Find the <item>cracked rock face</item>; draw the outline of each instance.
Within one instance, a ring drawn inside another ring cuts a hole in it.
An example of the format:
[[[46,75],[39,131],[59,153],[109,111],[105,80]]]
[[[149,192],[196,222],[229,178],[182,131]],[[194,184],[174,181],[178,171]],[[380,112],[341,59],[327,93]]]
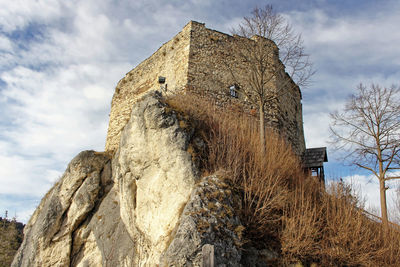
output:
[[[147,97],[134,106],[131,114],[131,118],[121,134],[120,146],[113,161],[113,174],[114,182],[118,187],[121,204],[120,216],[130,234],[136,242],[135,246],[139,252],[135,256],[135,262],[149,266],[156,266],[159,262],[160,255],[167,247],[172,232],[176,226],[183,209],[194,187],[196,180],[196,170],[187,149],[191,137],[179,127],[179,122],[174,113],[168,113],[165,105],[155,97]]]
[[[215,261],[216,266],[240,266],[242,237],[243,228],[238,217],[235,213],[235,209],[240,205],[240,200],[237,195],[233,193],[230,186],[215,175],[211,175],[202,179],[193,191],[185,207],[178,226],[171,243],[161,259],[161,266],[202,266],[202,247],[206,244],[211,244],[214,246]]]
[[[84,151],[79,154],[72,160],[64,174],[43,199],[26,226],[24,230],[24,240],[17,254],[14,259],[12,266],[69,266],[71,262],[73,248],[73,237],[75,233],[80,227],[83,222],[92,214],[97,200],[101,199],[107,192],[105,190],[108,184],[112,182],[111,177],[111,161],[107,156],[90,151]]]
[[[112,158],[106,154],[89,151],[82,152],[73,159],[62,177],[44,197],[25,228],[25,238],[11,266],[201,266],[202,253],[201,249],[204,244],[210,243],[214,245],[217,266],[239,266],[241,255],[240,251],[241,227],[238,217],[235,215],[234,200],[228,187],[216,175],[200,179],[191,155],[187,150],[193,139],[193,131],[181,129],[179,120],[174,112],[167,108],[158,95],[147,95],[133,107],[130,119],[121,134],[119,149]]]

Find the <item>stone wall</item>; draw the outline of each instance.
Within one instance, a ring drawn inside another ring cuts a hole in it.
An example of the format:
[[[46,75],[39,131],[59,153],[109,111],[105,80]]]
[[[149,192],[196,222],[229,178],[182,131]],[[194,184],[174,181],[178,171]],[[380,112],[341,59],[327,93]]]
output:
[[[279,51],[277,46],[271,41],[265,38],[257,37],[250,39],[237,36],[233,36],[216,31],[207,29],[203,23],[192,22],[191,41],[190,47],[188,77],[188,83],[187,88],[192,90],[200,94],[205,97],[216,99],[218,105],[227,106],[235,106],[242,110],[254,115],[258,118],[258,105],[250,102],[246,98],[243,94],[239,94],[238,98],[235,98],[230,95],[229,87],[236,83],[243,88],[248,82],[248,78],[250,66],[244,62],[241,57],[236,55],[237,47],[250,46],[252,42],[265,42],[262,47],[268,47],[272,50],[269,58],[276,69],[274,72],[278,73],[277,77],[272,77],[271,81],[267,85],[278,97],[277,101],[273,101],[266,106],[265,115],[266,126],[272,127],[278,130],[288,141],[292,143],[296,152],[300,155],[305,151],[302,117],[301,93],[299,88],[285,72],[285,68],[279,59]]]
[[[184,29],[168,42],[164,44],[151,56],[145,60],[132,70],[125,75],[125,77],[118,82],[112,101],[112,105],[110,114],[108,131],[105,150],[108,151],[114,151],[117,149],[121,131],[129,119],[133,104],[147,91],[160,89],[160,85],[158,82],[158,76],[166,77],[166,86],[168,91],[173,91],[181,89],[186,85],[187,81],[188,62],[190,39],[190,23]]]
[[[278,105],[278,109],[277,114],[279,114],[278,121],[279,124],[278,127],[280,130],[282,135],[292,144],[295,151],[300,155],[304,153],[306,149],[305,145],[303,124],[302,111],[302,105],[301,100],[302,96],[299,88],[286,73],[281,79],[280,85],[283,87],[279,89],[280,93]],[[277,86],[279,87],[279,83]]]
[[[133,105],[146,91],[160,89],[158,82],[158,76],[166,77],[167,90],[163,93],[176,93],[183,89],[194,92],[204,97],[216,100],[217,104],[221,106],[233,106],[238,109],[258,117],[258,105],[251,102],[241,93],[237,98],[230,96],[229,87],[235,84],[243,87],[247,84],[250,66],[235,54],[235,47],[241,46],[252,45],[258,42],[271,50],[269,58],[278,75],[270,80],[267,85],[279,98],[269,103],[265,111],[265,117],[266,125],[278,130],[293,146],[297,154],[301,155],[305,150],[302,116],[301,93],[298,87],[285,72],[285,68],[279,59],[279,51],[274,42],[261,37],[255,37],[250,39],[237,36],[233,36],[206,28],[204,24],[191,21],[171,40],[163,45],[150,57],[144,61],[126,75],[118,84],[113,98],[106,147],[106,151],[115,151],[118,146],[119,136],[128,119]]]
[[[216,99],[218,105],[229,105],[242,104],[244,109],[251,108],[251,104],[248,108],[246,99],[241,94],[237,99],[230,96],[229,87],[235,83],[227,67],[227,63],[240,74],[244,73],[244,70],[241,71],[242,66],[229,51],[231,49],[230,44],[236,40],[234,37],[223,33],[207,29],[204,24],[197,23],[193,23],[192,28],[190,51],[189,57],[188,84],[187,88],[205,97]]]

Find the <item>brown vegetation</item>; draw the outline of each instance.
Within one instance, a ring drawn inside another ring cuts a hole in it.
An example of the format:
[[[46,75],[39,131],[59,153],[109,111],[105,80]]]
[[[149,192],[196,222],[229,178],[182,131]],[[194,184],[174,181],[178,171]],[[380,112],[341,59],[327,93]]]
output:
[[[349,194],[351,188],[347,185],[340,183],[331,183],[325,191],[320,189],[318,184],[308,179],[292,192],[292,198],[283,218],[282,231],[282,252],[290,260],[297,259],[308,262],[318,262],[325,266],[398,266],[400,262],[400,233],[395,227],[385,231],[381,224],[367,216],[363,209],[360,209],[358,200]]]
[[[9,221],[6,217],[4,219],[0,217],[0,267],[10,266],[15,254],[19,247],[22,242],[23,234],[22,232],[23,228],[23,224],[18,222],[14,219]]]
[[[201,164],[204,174],[217,172],[223,174],[236,186],[235,190],[242,195],[242,206],[238,213],[245,228],[243,232],[245,241],[257,247],[274,249],[279,251],[285,264],[294,262],[315,263],[325,266],[400,266],[400,233],[394,228],[385,231],[380,223],[366,216],[363,210],[359,208],[357,199],[350,195],[351,190],[348,186],[340,183],[330,185],[326,190],[315,180],[304,173],[299,160],[284,141],[273,131],[268,131],[265,138],[266,148],[265,154],[260,149],[258,122],[251,116],[221,107],[192,95],[169,98],[167,102],[174,110],[194,120],[189,122],[197,128],[196,132],[207,144],[205,153],[197,153],[202,156]]]

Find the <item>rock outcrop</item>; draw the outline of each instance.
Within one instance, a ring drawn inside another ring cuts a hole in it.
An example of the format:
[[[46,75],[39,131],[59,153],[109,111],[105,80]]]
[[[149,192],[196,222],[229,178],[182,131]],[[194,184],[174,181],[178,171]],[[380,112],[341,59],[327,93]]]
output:
[[[217,266],[238,266],[241,258],[241,239],[244,228],[240,223],[239,218],[234,214],[240,204],[240,199],[231,191],[231,186],[224,182],[217,175],[213,175],[203,178],[193,191],[189,200],[186,205],[171,243],[162,258],[161,263],[165,266],[201,266],[202,260],[201,250],[203,245],[208,244],[213,244],[216,262]]]
[[[110,186],[112,182],[111,177],[111,161],[107,156],[90,151],[83,151],[72,160],[64,174],[58,182],[54,185],[43,199],[26,226],[24,230],[25,238],[13,262],[12,266],[69,266],[74,260],[74,254],[77,254],[77,247],[83,240],[77,237],[86,224],[92,219],[98,204],[107,194]],[[86,259],[88,263],[95,264],[101,260],[101,254],[97,249],[91,252],[90,258]],[[88,240],[87,247],[94,235],[91,231],[85,238]]]
[[[196,170],[191,160],[191,155],[187,150],[191,137],[188,133],[179,127],[179,122],[174,112],[169,112],[165,105],[159,99],[152,97],[147,97],[135,105],[132,111],[131,118],[121,134],[120,147],[113,160],[113,179],[118,189],[120,201],[120,215],[130,235],[135,241],[135,245],[139,251],[134,256],[136,264],[154,266],[159,263],[159,258],[162,252],[166,249],[171,237],[172,232],[176,226],[182,211],[193,189],[197,179]]]
[[[203,245],[208,243],[214,245],[217,266],[240,266],[242,225],[235,212],[241,200],[232,192],[230,185],[217,175],[201,178],[188,150],[194,136],[194,131],[180,128],[182,124],[176,113],[167,107],[157,94],[151,93],[134,105],[130,119],[121,134],[119,149],[113,156],[92,151],[81,152],[72,160],[64,174],[43,199],[31,218],[25,229],[25,238],[11,266],[201,266]]]

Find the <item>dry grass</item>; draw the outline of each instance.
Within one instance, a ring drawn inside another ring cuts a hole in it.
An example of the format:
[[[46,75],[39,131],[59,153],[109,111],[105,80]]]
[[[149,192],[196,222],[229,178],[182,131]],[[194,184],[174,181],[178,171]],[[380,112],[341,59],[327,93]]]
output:
[[[281,241],[282,245],[282,252],[286,255],[286,259],[290,262],[294,262],[299,260],[303,262],[309,260],[309,255],[315,255],[315,252],[318,251],[319,247],[318,241],[322,239],[322,227],[323,223],[319,215],[321,211],[321,207],[314,204],[319,202],[320,194],[319,184],[311,179],[306,179],[303,183],[299,183],[297,187],[292,191],[288,201],[287,206],[284,211],[284,215],[282,218]]]
[[[179,95],[167,100],[168,104],[174,109],[194,119],[193,125],[197,128],[207,145],[207,153],[201,164],[206,173],[213,173],[225,169],[225,175],[231,180],[233,184],[238,185],[243,197],[243,202],[241,212],[242,223],[246,226],[246,236],[251,239],[277,238],[277,234],[279,227],[283,209],[287,201],[288,191],[292,182],[303,176],[298,159],[294,155],[290,147],[272,130],[266,132],[266,152],[261,151],[257,121],[251,116],[218,107],[209,101],[205,101],[196,96],[188,95],[183,96]]]
[[[384,231],[381,224],[367,217],[364,211],[358,207],[358,200],[348,193],[352,191],[349,186],[339,183],[333,183],[324,191],[319,189],[319,185],[310,179],[306,180],[293,191],[283,220],[282,235],[281,239],[282,251],[287,261],[292,262],[299,260],[306,262],[317,262],[324,266],[400,266],[400,233],[394,227],[387,232]]]
[[[287,144],[273,131],[266,131],[266,152],[260,149],[258,123],[253,116],[248,116],[225,107],[219,107],[208,99],[204,100],[200,97],[187,94],[168,99],[167,103],[175,110],[187,117],[192,118],[191,125],[197,128],[195,132],[206,142],[206,149],[202,153],[201,164],[204,175],[217,172],[222,173],[236,186],[235,190],[242,195],[242,205],[239,214],[245,228],[243,232],[244,238],[256,245],[273,247],[280,250],[286,263],[300,262],[309,263],[315,262],[323,266],[400,266],[400,234],[394,228],[385,233],[380,224],[366,217],[363,211],[358,208],[358,201],[348,193],[352,190],[342,184],[333,184],[325,191],[318,182],[304,174],[298,158]]]

